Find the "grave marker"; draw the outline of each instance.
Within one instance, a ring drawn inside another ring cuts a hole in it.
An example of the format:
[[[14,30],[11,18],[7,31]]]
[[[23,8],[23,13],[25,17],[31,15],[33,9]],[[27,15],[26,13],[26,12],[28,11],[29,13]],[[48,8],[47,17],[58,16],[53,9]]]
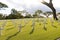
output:
[[[32,29],[30,33],[31,35],[34,31],[35,23],[34,20],[31,26],[32,26]]]
[[[21,23],[18,27],[19,32],[21,32],[22,27]]]
[[[0,27],[0,37],[2,34],[2,30],[5,28],[1,27]]]
[[[46,30],[47,30],[46,25],[46,21],[48,20],[44,20],[43,25],[44,23],[43,29]]]
[[[7,21],[6,21],[1,25],[0,30],[0,35],[2,35],[2,30],[4,30],[4,26],[5,26]]]

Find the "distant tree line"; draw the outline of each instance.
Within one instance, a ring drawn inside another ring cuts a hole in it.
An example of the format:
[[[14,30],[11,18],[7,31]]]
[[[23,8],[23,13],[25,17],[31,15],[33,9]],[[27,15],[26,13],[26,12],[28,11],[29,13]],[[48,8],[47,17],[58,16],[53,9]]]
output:
[[[14,9],[12,9],[11,12],[11,14],[7,15],[9,16],[3,15],[4,14],[0,13],[0,19],[15,19],[26,18],[34,18],[39,17],[39,14],[43,12],[40,10],[34,11],[36,12],[32,15],[25,11],[21,11],[20,12]],[[22,14],[23,13],[24,15],[24,12],[26,13],[24,17]]]
[[[14,19],[27,18],[45,18],[43,17],[45,16],[47,19],[50,15],[53,15],[53,18],[56,20],[58,20],[57,15],[60,19],[60,12],[57,14],[52,2],[52,0],[49,1],[51,2],[48,3],[43,0],[43,2],[42,3],[49,7],[52,11],[53,12],[47,11],[48,12],[43,12],[40,10],[36,10],[34,14],[33,15],[29,14],[26,10],[20,11],[20,12],[14,9],[11,10],[11,14],[7,15],[9,16],[3,15],[1,12],[0,15],[0,19]],[[8,8],[9,7],[5,4],[1,2],[0,3],[0,10],[3,9],[4,11],[4,8]],[[24,17],[24,12],[26,12],[26,13]],[[40,14],[43,14],[44,16],[41,16]],[[23,16],[22,14],[23,12]],[[52,5],[52,6],[51,7],[51,5]]]
[[[36,10],[35,13],[32,15],[31,14],[28,14],[28,11],[24,17],[21,12],[16,11],[15,9],[13,9],[11,10],[11,14],[8,15],[7,17],[6,15],[0,14],[0,19],[19,19],[19,18],[36,18],[37,16],[38,18],[42,17],[42,18],[44,18],[43,16],[40,15],[43,12],[40,10]],[[52,10],[52,12],[46,12],[42,14],[45,15],[48,18],[51,14],[53,14],[53,18],[54,18],[54,20],[58,20],[58,17],[60,18],[60,14],[59,13],[58,14],[56,13],[56,9],[54,7],[52,2],[52,0],[49,0],[49,3],[45,2],[44,0],[41,3],[45,4],[47,6]],[[4,3],[0,2],[0,11],[2,9],[4,10],[4,8],[8,8],[8,6],[5,4]],[[22,11],[25,12],[25,11]],[[57,16],[59,16],[57,17]]]
[[[0,13],[0,19],[14,19],[27,18],[45,18],[43,17],[46,16],[47,18],[53,13],[49,11],[43,13],[42,10],[36,10],[33,15],[30,14],[26,11],[18,11],[14,9],[12,9],[11,12],[11,14],[7,15],[9,16],[3,15],[4,14]],[[58,13],[57,16],[60,15],[60,13]],[[40,14],[42,14],[45,16],[41,16]],[[25,15],[24,17],[24,13],[26,13]],[[23,14],[23,15],[22,16],[22,14]]]
[[[44,18],[45,15],[46,16],[47,19],[51,14],[52,14],[54,13],[50,11],[44,12],[41,10],[36,10],[34,14],[32,16],[30,12],[30,15],[26,10],[20,11],[14,10],[16,9],[11,9],[11,15],[10,13],[7,17],[7,15],[2,15],[4,14],[0,13],[0,19],[14,19],[27,18]],[[5,4],[0,2],[0,10],[5,9],[3,8],[7,8],[9,7]],[[58,13],[57,15],[58,17],[60,13]],[[39,14],[43,14],[44,16],[43,16]],[[24,15],[25,12],[25,17]],[[22,14],[23,14],[23,15],[22,16]]]

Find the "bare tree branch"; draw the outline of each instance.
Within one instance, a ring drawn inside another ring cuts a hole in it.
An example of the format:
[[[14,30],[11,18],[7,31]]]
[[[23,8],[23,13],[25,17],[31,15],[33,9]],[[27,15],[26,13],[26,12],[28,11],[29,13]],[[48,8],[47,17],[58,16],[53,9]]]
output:
[[[50,8],[53,12],[53,17],[55,20],[59,20],[58,19],[56,16],[56,10],[53,5],[52,0],[48,1],[50,2],[48,3],[43,0],[44,1],[40,3],[42,3]]]

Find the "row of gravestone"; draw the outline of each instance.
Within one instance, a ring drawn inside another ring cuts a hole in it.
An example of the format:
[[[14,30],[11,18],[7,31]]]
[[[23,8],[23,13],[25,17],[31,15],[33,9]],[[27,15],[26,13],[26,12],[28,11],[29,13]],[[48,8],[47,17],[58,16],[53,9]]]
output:
[[[31,35],[33,33],[35,26],[35,24],[36,20],[41,21],[39,22],[43,22],[44,28],[43,26],[44,30],[47,30],[46,26],[47,22],[46,24],[47,20],[46,19],[42,20],[44,19],[38,19],[40,20],[36,19],[32,19],[32,25],[31,24],[32,30],[30,33]],[[0,35],[2,35],[2,30],[4,30],[4,26],[5,26],[7,21],[5,21],[0,28]],[[24,25],[19,24],[18,26],[18,30],[21,31],[21,30],[23,26]],[[31,21],[31,20],[28,19],[27,21],[25,18],[24,23],[25,23],[24,26],[30,21]],[[16,26],[17,22],[16,24],[15,20],[11,20],[14,25]],[[53,25],[54,21],[52,20],[51,19],[52,26],[55,27],[57,27]],[[21,19],[20,21],[22,21]]]
[[[42,19],[43,20],[39,19],[38,21],[42,21],[43,25],[44,25],[43,29],[46,30],[47,30],[46,25],[47,24],[49,23],[45,23],[48,21],[45,19],[44,20]],[[34,29],[35,25],[35,23],[37,19],[32,19],[32,26],[31,24],[32,30],[30,33],[32,33]],[[30,19],[26,20],[25,18],[24,23],[25,23],[24,26],[25,25],[30,21],[31,21]],[[20,23],[18,27],[19,31],[21,31],[21,29],[23,25],[22,26]],[[52,25],[53,27],[57,27],[53,25],[54,21],[52,20],[51,19]],[[16,23],[14,21],[11,22],[15,23],[14,26]],[[21,19],[20,21],[22,21]]]
[[[32,26],[31,24],[32,29],[30,33],[31,35],[33,33],[35,26],[35,20],[32,20]],[[22,26],[21,24],[18,26],[18,30],[21,31]],[[45,25],[46,23],[46,19],[43,23],[44,25],[44,29],[47,30]],[[26,21],[28,24],[27,20],[24,20],[26,26]],[[15,24],[14,25],[16,24],[13,20],[11,21]],[[30,21],[29,19],[28,21]],[[20,19],[20,21],[21,21],[21,20]]]

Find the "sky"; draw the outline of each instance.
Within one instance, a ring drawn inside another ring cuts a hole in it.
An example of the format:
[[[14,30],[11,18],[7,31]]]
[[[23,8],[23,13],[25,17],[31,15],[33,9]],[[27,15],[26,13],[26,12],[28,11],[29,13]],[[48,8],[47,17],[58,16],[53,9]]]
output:
[[[46,10],[50,11],[50,9],[46,6],[41,3],[43,1],[41,0],[0,0],[0,2],[5,3],[7,5],[8,5],[9,8],[5,8],[5,10],[0,10],[0,13],[7,14],[7,15],[10,14],[12,8],[14,8],[19,11],[26,10],[29,12],[32,12],[36,10],[41,9],[45,11],[48,11]],[[60,11],[60,8],[59,10],[60,6],[60,0],[53,0],[53,4],[57,11]],[[44,1],[49,2],[49,0],[46,0]]]

